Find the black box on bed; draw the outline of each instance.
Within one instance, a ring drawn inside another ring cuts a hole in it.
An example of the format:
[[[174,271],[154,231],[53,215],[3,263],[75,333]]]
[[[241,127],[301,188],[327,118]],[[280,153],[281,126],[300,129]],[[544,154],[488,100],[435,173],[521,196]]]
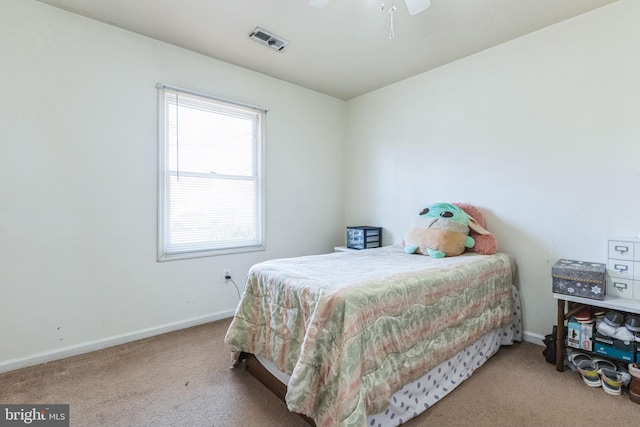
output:
[[[382,246],[382,227],[362,226],[354,226],[352,227],[347,227],[347,247],[353,249],[363,249],[374,248]]]
[[[603,300],[605,296],[606,286],[606,264],[600,263],[561,259],[552,266],[553,292],[557,293],[598,300]]]

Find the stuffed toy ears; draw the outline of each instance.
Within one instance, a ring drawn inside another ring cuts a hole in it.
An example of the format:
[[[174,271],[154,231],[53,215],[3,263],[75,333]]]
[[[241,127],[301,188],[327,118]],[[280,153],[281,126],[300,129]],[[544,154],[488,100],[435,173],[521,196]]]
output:
[[[479,234],[483,235],[487,235],[491,234],[491,233],[481,226],[474,218],[469,215],[468,214],[469,220],[469,226],[471,229]]]
[[[489,232],[485,229],[486,225],[484,218],[480,210],[473,205],[466,203],[451,203],[454,205],[462,209],[470,217],[469,224],[470,231],[469,235],[474,238],[475,244],[473,248],[467,248],[467,251],[479,254],[490,255],[497,253],[498,245],[496,238]]]

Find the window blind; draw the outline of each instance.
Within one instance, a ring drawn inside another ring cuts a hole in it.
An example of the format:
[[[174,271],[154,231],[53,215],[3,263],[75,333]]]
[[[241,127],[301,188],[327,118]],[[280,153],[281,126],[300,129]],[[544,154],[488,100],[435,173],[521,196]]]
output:
[[[263,181],[264,109],[239,104],[159,84],[159,206],[158,259],[162,260],[264,249],[264,190]]]

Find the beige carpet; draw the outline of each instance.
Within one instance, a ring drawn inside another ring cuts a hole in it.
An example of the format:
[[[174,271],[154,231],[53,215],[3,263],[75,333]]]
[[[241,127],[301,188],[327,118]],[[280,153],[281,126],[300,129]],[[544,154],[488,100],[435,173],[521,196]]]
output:
[[[0,375],[0,403],[70,403],[71,426],[174,427],[281,426],[308,426],[301,418],[288,412],[285,406],[244,370],[230,369],[229,355],[223,350],[223,338],[230,320],[223,320],[92,353]],[[626,393],[621,396],[610,396],[602,390],[586,387],[577,373],[568,371],[560,373],[543,359],[540,347],[527,342],[510,347],[504,347],[485,365],[453,392],[425,413],[404,425],[408,427],[429,426],[557,426],[581,425],[640,426],[640,406],[630,402]]]

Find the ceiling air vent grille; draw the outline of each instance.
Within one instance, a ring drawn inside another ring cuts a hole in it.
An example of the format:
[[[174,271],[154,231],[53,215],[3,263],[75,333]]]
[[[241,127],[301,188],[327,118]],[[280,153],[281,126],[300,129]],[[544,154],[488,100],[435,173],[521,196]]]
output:
[[[258,27],[250,34],[250,38],[273,49],[278,51],[282,51],[289,43],[288,41],[276,35]]]

